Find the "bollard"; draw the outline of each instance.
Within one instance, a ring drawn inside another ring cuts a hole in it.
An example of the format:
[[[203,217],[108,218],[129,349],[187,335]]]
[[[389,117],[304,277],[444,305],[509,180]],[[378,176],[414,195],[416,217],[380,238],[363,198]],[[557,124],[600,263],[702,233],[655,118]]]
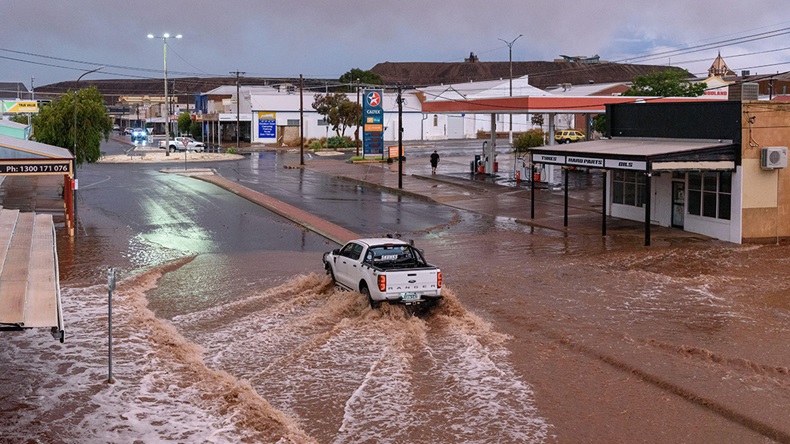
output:
[[[109,268],[108,271],[108,376],[107,383],[113,384],[115,382],[112,375],[112,292],[115,288],[116,284],[115,272],[115,268]]]

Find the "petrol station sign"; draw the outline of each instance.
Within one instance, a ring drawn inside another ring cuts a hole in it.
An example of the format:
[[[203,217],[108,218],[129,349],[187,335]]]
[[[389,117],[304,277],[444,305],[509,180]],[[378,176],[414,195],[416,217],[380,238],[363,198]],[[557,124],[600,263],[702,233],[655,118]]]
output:
[[[374,154],[382,155],[383,151],[383,119],[384,115],[383,106],[383,90],[379,89],[368,89],[363,91],[363,155]]]

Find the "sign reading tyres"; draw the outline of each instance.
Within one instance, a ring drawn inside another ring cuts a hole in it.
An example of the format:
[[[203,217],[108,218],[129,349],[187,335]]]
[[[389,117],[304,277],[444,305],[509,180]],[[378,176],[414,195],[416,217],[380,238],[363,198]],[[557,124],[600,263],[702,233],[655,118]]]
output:
[[[372,90],[368,89],[363,91],[363,155],[374,154],[382,155],[383,151],[383,90],[379,89]]]

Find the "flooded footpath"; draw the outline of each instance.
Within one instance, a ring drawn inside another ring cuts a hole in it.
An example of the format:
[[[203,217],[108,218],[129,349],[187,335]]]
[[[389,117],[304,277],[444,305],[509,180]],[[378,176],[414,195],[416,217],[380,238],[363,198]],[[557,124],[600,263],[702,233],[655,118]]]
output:
[[[639,236],[590,237],[533,228],[509,220],[459,211],[452,223],[408,234],[444,272],[444,301],[426,316],[411,316],[394,306],[372,311],[359,293],[337,291],[321,268],[321,253],[336,246],[285,221],[259,222],[223,221],[242,230],[220,236],[220,229],[164,221],[132,231],[133,220],[83,205],[86,235],[72,244],[59,238],[67,343],[59,345],[45,331],[4,332],[0,358],[0,442],[432,443],[613,442],[790,442],[790,326],[789,247],[782,245],[735,245],[684,237],[645,248]],[[107,383],[107,268],[108,264],[118,267],[120,280],[113,294],[114,384]],[[260,245],[214,248],[224,236],[235,239],[255,226]],[[208,199],[207,187],[195,202]]]

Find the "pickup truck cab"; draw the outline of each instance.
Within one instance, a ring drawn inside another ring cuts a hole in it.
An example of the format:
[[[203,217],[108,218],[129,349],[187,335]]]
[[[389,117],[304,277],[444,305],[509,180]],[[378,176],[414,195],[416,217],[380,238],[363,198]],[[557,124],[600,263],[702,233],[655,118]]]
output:
[[[169,140],[169,146],[165,147],[166,142],[163,140],[159,142],[159,149],[168,149],[168,152],[183,151],[188,151],[203,152],[205,147],[203,143],[189,137],[175,137]]]
[[[357,291],[367,297],[372,308],[378,307],[382,302],[411,305],[434,302],[441,298],[442,274],[440,269],[426,262],[421,251],[405,241],[389,238],[371,238],[350,241],[341,248],[325,253],[323,257],[324,267],[337,286],[353,291]]]

